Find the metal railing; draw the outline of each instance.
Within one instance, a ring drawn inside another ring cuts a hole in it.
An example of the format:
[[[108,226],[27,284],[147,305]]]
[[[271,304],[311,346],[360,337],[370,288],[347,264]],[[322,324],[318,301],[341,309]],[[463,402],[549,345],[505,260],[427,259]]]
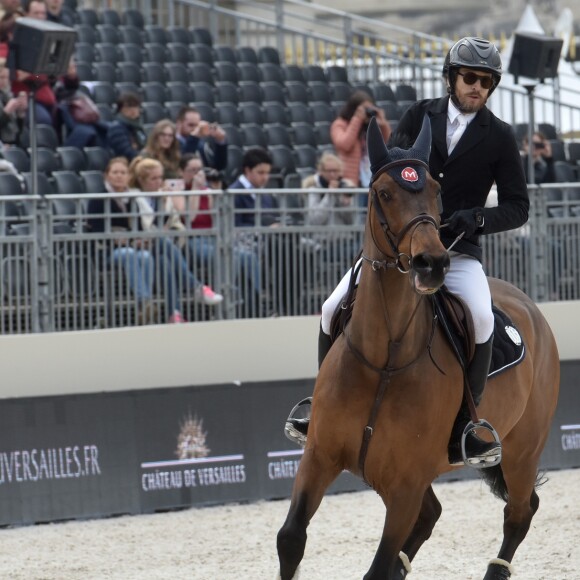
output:
[[[234,224],[245,213],[234,206],[235,191],[213,193],[212,228],[204,229],[165,230],[165,213],[156,214],[157,229],[144,233],[138,229],[139,214],[130,202],[127,216],[136,226],[129,232],[120,232],[111,226],[110,195],[0,196],[0,332],[4,334],[89,329],[167,322],[176,303],[188,321],[283,315],[313,315],[320,312],[321,305],[350,266],[358,250],[362,247],[365,206],[353,204],[351,225],[311,226],[305,204],[307,190],[285,190],[256,191],[258,200],[270,193],[279,201],[277,211],[256,209],[256,226],[238,227]],[[482,237],[485,267],[488,274],[512,282],[537,301],[580,299],[580,183],[530,187],[531,208],[529,224],[518,230]],[[151,291],[147,301],[137,295],[133,268],[111,258],[118,248],[130,251],[143,250],[151,254],[152,266],[145,283]],[[106,199],[105,212],[98,217],[106,223],[103,233],[89,231],[88,200],[98,197]],[[224,295],[224,301],[216,306],[203,305],[197,292],[199,283],[207,284]],[[367,190],[341,190],[336,194],[350,193],[363,200]],[[167,253],[166,244],[179,251]],[[139,194],[128,194],[129,201]],[[200,194],[186,191],[185,196]]]

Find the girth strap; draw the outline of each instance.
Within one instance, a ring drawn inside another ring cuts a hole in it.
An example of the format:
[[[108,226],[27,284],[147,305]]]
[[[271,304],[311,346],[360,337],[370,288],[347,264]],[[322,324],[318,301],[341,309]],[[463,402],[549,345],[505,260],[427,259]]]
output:
[[[389,384],[391,376],[391,369],[385,369],[380,371],[380,382],[367,424],[364,429],[361,446],[359,453],[358,465],[362,475],[363,480],[366,482],[366,478],[364,474],[366,458],[371,438],[373,434],[375,424],[379,409],[383,399],[388,384]]]

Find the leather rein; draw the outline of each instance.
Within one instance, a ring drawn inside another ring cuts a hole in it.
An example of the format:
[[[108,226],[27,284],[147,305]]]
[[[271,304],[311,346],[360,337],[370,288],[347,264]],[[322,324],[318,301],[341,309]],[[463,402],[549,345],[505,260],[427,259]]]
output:
[[[436,317],[432,318],[432,324],[425,350],[421,350],[416,358],[402,366],[396,367],[395,363],[403,340],[415,316],[424,297],[420,297],[406,325],[398,339],[389,341],[387,361],[383,367],[378,367],[372,364],[352,342],[349,335],[344,332],[348,347],[358,361],[373,371],[379,374],[379,383],[373,404],[363,434],[358,463],[363,480],[368,484],[364,470],[368,449],[374,430],[378,413],[388,385],[393,376],[404,371],[417,362],[426,352],[430,352],[432,340],[435,333]],[[439,222],[432,216],[425,213],[418,214],[408,221],[398,233],[394,233],[389,224],[382,207],[377,193],[373,186],[374,181],[384,172],[397,165],[408,165],[410,160],[400,160],[386,164],[374,175],[371,184],[371,202],[380,224],[384,237],[387,241],[391,250],[394,255],[385,254],[382,250],[369,223],[372,239],[376,248],[385,256],[385,260],[378,260],[362,255],[362,260],[370,264],[373,271],[377,273],[377,280],[380,284],[380,269],[395,269],[404,274],[409,274],[413,266],[413,256],[399,251],[399,247],[405,237],[410,233],[412,239],[414,232],[419,225],[424,223],[433,225],[439,232]],[[356,279],[360,268],[353,268],[347,294],[344,304],[351,301],[351,297],[356,285]],[[381,296],[386,324],[390,327],[390,318],[383,291]],[[417,160],[413,160],[413,164],[419,164],[428,169],[427,164]],[[407,266],[403,265],[402,258],[406,258]]]

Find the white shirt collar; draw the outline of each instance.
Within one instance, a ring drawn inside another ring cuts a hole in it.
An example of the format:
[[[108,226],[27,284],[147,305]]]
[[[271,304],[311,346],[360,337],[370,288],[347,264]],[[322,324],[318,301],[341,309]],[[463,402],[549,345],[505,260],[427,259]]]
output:
[[[449,99],[448,110],[448,122],[451,124],[455,124],[457,117],[461,114],[463,114],[464,118],[466,119],[467,125],[474,119],[478,112],[470,113],[463,113],[457,108],[451,99]]]
[[[239,178],[240,183],[242,184],[245,189],[254,189],[254,187],[251,183],[247,178],[246,176],[242,174]]]

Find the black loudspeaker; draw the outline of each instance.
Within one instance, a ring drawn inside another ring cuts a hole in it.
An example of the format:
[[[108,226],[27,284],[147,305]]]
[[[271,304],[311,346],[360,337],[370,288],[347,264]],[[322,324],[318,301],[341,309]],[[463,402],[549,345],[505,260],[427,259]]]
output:
[[[547,78],[552,78],[556,77],[563,43],[562,39],[531,33],[515,33],[513,48],[508,70],[510,74],[514,75],[516,84],[518,81],[518,77],[521,76],[542,81]]]
[[[52,76],[59,76],[66,73],[70,59],[74,51],[77,34],[75,30],[57,23],[29,18],[21,18],[16,21],[13,38],[10,43],[8,68],[35,74],[44,74]]]

